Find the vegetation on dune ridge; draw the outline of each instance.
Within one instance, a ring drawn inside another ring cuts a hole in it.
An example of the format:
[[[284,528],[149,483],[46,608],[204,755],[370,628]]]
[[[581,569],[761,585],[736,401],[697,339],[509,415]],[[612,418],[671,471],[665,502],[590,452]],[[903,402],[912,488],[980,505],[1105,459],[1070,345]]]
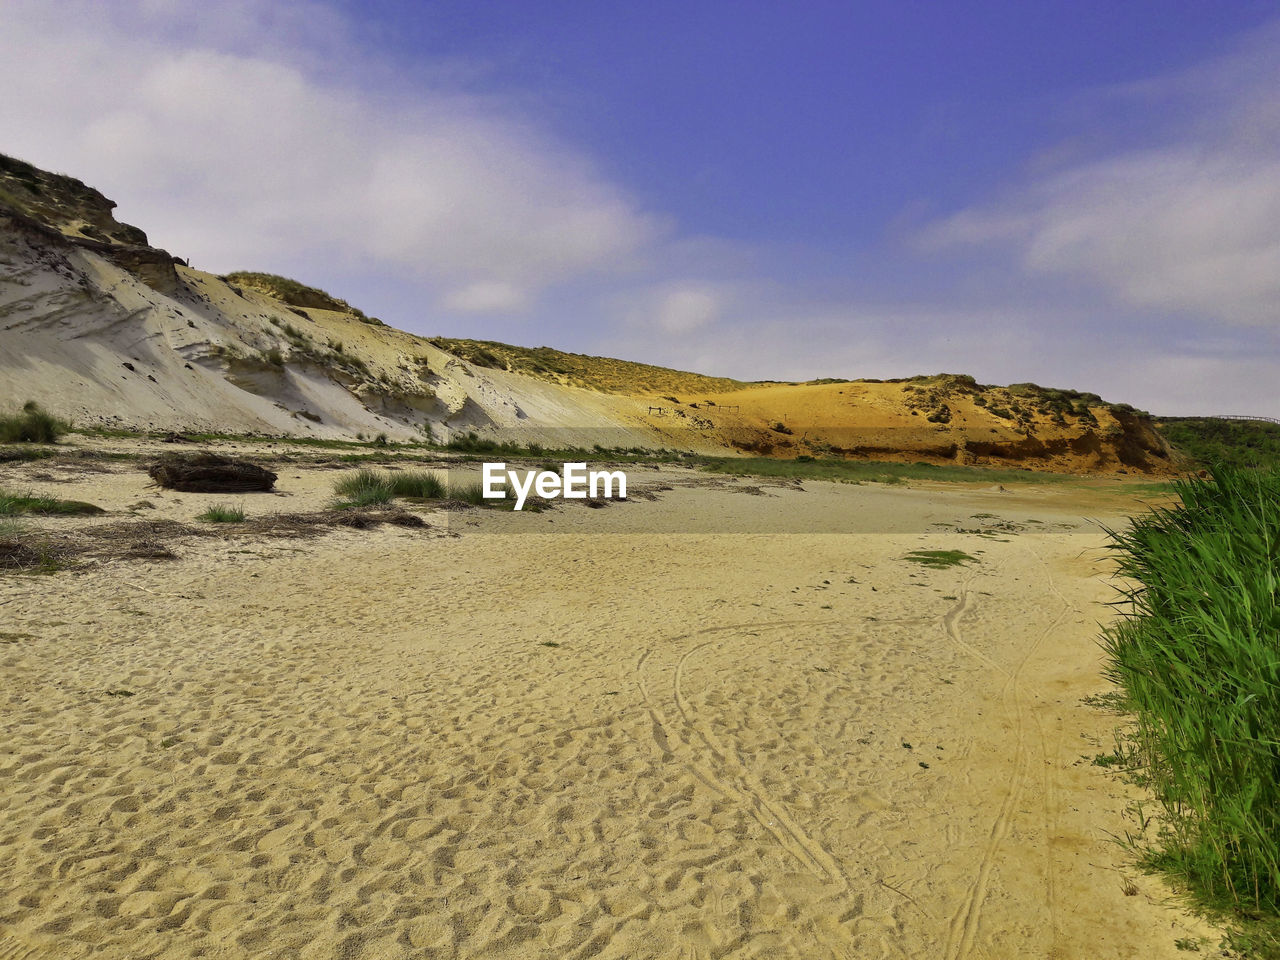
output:
[[[544,346],[535,348],[516,346],[490,341],[436,337],[429,340],[431,344],[477,366],[504,370],[607,393],[658,392],[685,392],[722,393],[750,386],[746,382],[665,368],[642,363],[566,352]]]
[[[342,341],[329,338],[322,344],[308,333],[291,324],[272,317],[269,322],[287,344],[287,354],[278,346],[260,348],[256,355],[258,361],[271,366],[280,367],[287,361],[305,361],[342,371],[356,380],[373,383],[378,382],[364,359],[347,351],[346,347]],[[239,359],[252,359],[253,355],[244,355],[232,345],[216,344],[211,349],[212,354],[233,361]],[[392,389],[392,384],[384,383],[385,388]]]
[[[965,395],[998,417],[1027,426],[1037,414],[1065,426],[1069,416],[1091,427],[1099,424],[1093,411],[1099,407],[1115,415],[1150,416],[1128,404],[1107,402],[1096,393],[1043,386],[1028,382],[1002,386],[982,384],[968,374],[943,373],[882,380],[825,378],[808,381],[745,381],[665,368],[636,362],[571,353],[547,347],[528,348],[491,341],[437,337],[428,342],[476,366],[503,370],[607,393],[635,394],[714,395],[755,387],[885,383],[901,384],[909,406],[927,414],[929,422],[946,423],[951,419],[946,399]]]
[[[249,271],[236,271],[221,277],[226,282],[236,286],[249,288],[290,306],[347,313],[367,323],[382,325],[382,321],[367,316],[359,309],[319,288],[309,286],[293,279],[265,272]]]
[[[103,243],[116,243],[133,246],[146,246],[147,235],[137,227],[115,221],[112,212],[115,205],[98,191],[73,177],[46,171],[12,156],[0,154],[0,209],[7,209],[69,236],[80,236]]]
[[[1110,402],[1095,393],[1063,388],[1046,387],[1030,382],[1016,383],[1005,386],[978,383],[971,375],[943,373],[884,381],[870,380],[853,382],[902,384],[909,407],[927,414],[927,421],[935,423],[949,423],[952,412],[945,401],[963,397],[995,416],[1023,428],[1032,427],[1036,417],[1042,417],[1059,426],[1067,426],[1070,419],[1088,428],[1097,428],[1099,424],[1095,411],[1101,409],[1116,417],[1132,417],[1150,421],[1151,415],[1128,404]]]
[[[1158,426],[1162,433],[1177,450],[1192,460],[1205,465],[1218,464],[1244,468],[1267,468],[1280,467],[1280,424],[1254,420],[1232,420],[1217,418],[1170,417],[1160,419]]]
[[[1137,720],[1131,743],[1138,768],[1163,807],[1160,834],[1147,851],[1148,861],[1182,879],[1207,906],[1229,909],[1261,926],[1263,942],[1280,947],[1280,694],[1280,470],[1252,471],[1219,465],[1207,477],[1190,477],[1175,484],[1179,503],[1136,518],[1128,529],[1110,532],[1121,575],[1130,585],[1121,591],[1127,613],[1103,636],[1110,677],[1121,686]]]

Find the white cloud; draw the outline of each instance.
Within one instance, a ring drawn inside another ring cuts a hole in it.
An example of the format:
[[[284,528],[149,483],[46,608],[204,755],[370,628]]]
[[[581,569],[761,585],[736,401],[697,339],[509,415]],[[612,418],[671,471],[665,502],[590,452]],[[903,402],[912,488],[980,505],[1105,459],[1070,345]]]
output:
[[[1280,323],[1280,117],[1274,92],[1280,87],[1280,29],[1269,28],[1250,38],[1234,55],[1179,76],[1132,85],[1110,95],[1125,99],[1137,118],[1145,120],[1144,108],[1179,122],[1160,131],[1158,144],[1122,151],[1043,176],[992,205],[964,210],[924,230],[923,244],[936,247],[1012,242],[1024,269],[1032,273],[1079,276],[1099,285],[1124,305],[1185,313],[1216,321],[1249,325]]]
[[[668,333],[684,334],[705,326],[719,318],[723,309],[722,295],[712,289],[704,287],[680,287],[660,293],[654,312],[654,318],[659,326]]]
[[[400,96],[326,79],[316,70],[312,48],[288,49],[252,37],[280,37],[281,6],[240,0],[230,14],[210,21],[187,5],[150,0],[119,5],[9,3],[0,32],[0,80],[9,92],[0,102],[5,152],[81,177],[120,202],[119,216],[146,229],[154,242],[211,270],[289,267],[312,277],[360,267],[415,273],[452,308],[472,311],[517,309],[553,283],[625,269],[664,233],[666,227],[593,169],[590,162],[499,104],[442,86]],[[310,5],[314,17],[289,14],[286,25],[312,24],[304,36],[331,54],[347,42],[342,25],[321,5]]]
[[[436,326],[432,306],[459,314],[488,314],[482,335],[527,342],[534,324],[540,342],[741,377],[898,376],[949,369],[997,382],[1024,380],[1075,387],[1167,412],[1235,410],[1278,415],[1269,386],[1280,372],[1271,330],[1240,327],[1276,321],[1280,295],[1280,27],[1260,33],[1231,57],[1189,72],[1109,91],[1145,130],[1142,141],[1083,162],[1073,147],[1029,167],[1028,182],[993,202],[960,211],[924,231],[925,243],[984,251],[964,281],[951,287],[922,264],[866,252],[862,268],[830,250],[798,250],[710,236],[680,235],[536,122],[536,101],[484,94],[485,65],[433,57],[404,64],[368,54],[354,25],[325,2],[242,0],[200,7],[180,0],[0,0],[0,150],[84,179],[121,203],[120,218],[147,229],[153,241],[209,270],[268,269],[320,284],[411,330]],[[1153,312],[1172,315],[1159,332],[1145,317]],[[1088,280],[1066,289],[1059,275]]]
[[[497,282],[472,284],[449,293],[443,300],[443,306],[456,312],[469,313],[512,312],[526,307],[528,302],[525,292],[509,283]]]

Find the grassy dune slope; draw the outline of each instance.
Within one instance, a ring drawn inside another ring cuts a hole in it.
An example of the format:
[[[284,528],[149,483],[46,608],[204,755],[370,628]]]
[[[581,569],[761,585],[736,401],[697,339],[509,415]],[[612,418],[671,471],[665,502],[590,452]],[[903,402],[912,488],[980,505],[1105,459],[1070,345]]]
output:
[[[434,345],[477,366],[511,371],[546,380],[603,392],[640,396],[667,393],[677,395],[721,393],[741,388],[748,385],[741,381],[670,369],[636,362],[571,353],[544,346],[535,348],[521,347],[490,341],[437,337],[430,340]]]

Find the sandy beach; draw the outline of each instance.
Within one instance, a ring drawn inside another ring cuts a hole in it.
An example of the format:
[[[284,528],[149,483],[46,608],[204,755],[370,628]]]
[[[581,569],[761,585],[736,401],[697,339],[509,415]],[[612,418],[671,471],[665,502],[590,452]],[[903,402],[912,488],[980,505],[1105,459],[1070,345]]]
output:
[[[1280,10],[1269,4],[526,4],[9,0],[0,12],[0,527],[0,960],[1183,960],[1280,960],[1280,163]]]
[[[48,576],[1,576],[4,757],[0,762],[0,957],[611,958],[1159,958],[1180,956],[1174,940],[1215,934],[1179,906],[1159,879],[1140,874],[1116,839],[1135,826],[1124,810],[1142,794],[1093,759],[1112,750],[1119,716],[1107,709],[1096,636],[1111,595],[1098,520],[1117,523],[1133,503],[1111,487],[793,484],[703,477],[669,468],[636,472],[638,496],[598,511],[569,505],[538,515],[423,512],[426,529],[337,530],[316,538],[179,537],[173,560],[92,562]],[[6,482],[98,503],[112,512],[186,521],[217,496],[156,491],[131,463],[68,479],[21,463],[4,467]],[[337,472],[301,466],[281,471],[280,494],[244,497],[250,515],[315,507]],[[973,561],[937,569],[908,560],[911,550],[963,550]]]

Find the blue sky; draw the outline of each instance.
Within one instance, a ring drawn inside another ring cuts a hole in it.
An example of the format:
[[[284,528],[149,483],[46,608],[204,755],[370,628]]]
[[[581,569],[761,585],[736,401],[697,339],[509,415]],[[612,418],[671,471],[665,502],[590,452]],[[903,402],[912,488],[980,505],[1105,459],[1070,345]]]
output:
[[[577,2],[383,3],[349,5],[384,51],[406,63],[452,56],[482,64],[484,87],[537,98],[541,119],[597,157],[608,174],[625,183],[650,207],[675,212],[689,228],[741,240],[851,245],[879,242],[887,224],[914,203],[948,209],[1020,172],[1028,157],[1066,137],[1129,138],[1158,118],[1116,117],[1099,127],[1073,109],[1072,98],[1093,89],[1175,71],[1229,50],[1234,37],[1264,23],[1271,4],[1024,2],[946,4],[911,2],[673,2],[609,4]],[[1122,119],[1128,130],[1108,128]]]
[[[1280,412],[1280,341],[1280,16],[1265,3],[905,3],[292,2],[234,0],[203,11],[177,0],[119,0],[113,3],[9,1],[0,7],[0,73],[12,93],[0,105],[1,149],[100,186],[157,243],[209,270],[272,269],[324,287],[407,330],[550,345],[747,378],[882,377],[951,370],[992,382],[1031,381],[1087,389],[1163,413]]]

